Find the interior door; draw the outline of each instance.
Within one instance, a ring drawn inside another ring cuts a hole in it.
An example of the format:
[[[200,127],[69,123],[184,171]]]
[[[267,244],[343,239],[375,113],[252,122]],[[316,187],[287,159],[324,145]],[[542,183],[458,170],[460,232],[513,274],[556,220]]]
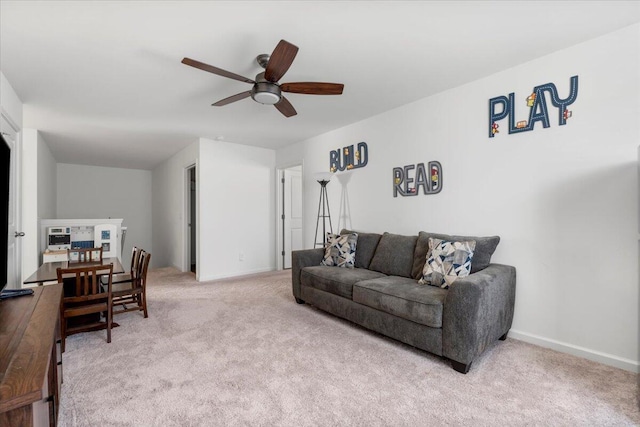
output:
[[[288,169],[284,170],[283,196],[284,206],[283,233],[283,268],[291,268],[291,251],[303,249],[302,222],[302,174],[300,168],[296,168]]]
[[[184,247],[183,270],[185,272],[189,271],[196,274],[196,280],[199,279],[197,260],[198,259],[197,252],[198,245],[197,244],[197,194],[196,169],[196,165],[190,165],[184,169],[185,186],[184,225],[185,234]]]
[[[196,216],[196,202],[197,198],[196,191],[196,171],[195,166],[189,170],[190,182],[190,196],[189,215],[190,219],[189,223],[190,241],[190,256],[191,272],[196,273],[196,261],[197,257],[196,236],[197,229]]]
[[[20,251],[21,247],[19,238],[20,232],[20,206],[19,202],[20,178],[20,161],[19,148],[17,142],[17,132],[6,119],[5,117],[0,115],[0,131],[5,142],[11,148],[11,155],[9,203],[8,255],[7,288],[17,289],[21,287],[21,260]]]

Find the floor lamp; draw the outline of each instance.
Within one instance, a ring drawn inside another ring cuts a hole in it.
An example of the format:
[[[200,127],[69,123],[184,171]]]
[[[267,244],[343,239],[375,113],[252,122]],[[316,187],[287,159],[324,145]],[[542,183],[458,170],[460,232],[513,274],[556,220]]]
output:
[[[326,237],[326,221],[328,218],[330,232],[333,233],[326,187],[330,180],[330,175],[320,177],[317,181],[321,186],[321,189],[318,210],[314,247],[319,246],[324,248]],[[322,219],[322,234],[320,239],[318,241],[318,234],[319,224]]]

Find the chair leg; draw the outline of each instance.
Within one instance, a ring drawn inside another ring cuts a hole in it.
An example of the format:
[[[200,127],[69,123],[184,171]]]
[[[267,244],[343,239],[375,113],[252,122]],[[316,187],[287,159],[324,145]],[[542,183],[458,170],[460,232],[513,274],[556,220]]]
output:
[[[111,342],[111,338],[112,318],[112,303],[110,302],[108,303],[107,316],[107,342],[109,343]]]
[[[147,306],[146,299],[146,292],[142,292],[139,296],[141,298],[143,311],[144,313],[144,318],[148,318]]]

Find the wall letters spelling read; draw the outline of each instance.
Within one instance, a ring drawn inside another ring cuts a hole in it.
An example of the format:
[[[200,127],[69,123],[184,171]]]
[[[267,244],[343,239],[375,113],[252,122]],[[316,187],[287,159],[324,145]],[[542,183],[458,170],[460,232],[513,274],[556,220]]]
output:
[[[565,125],[567,119],[572,116],[572,112],[566,108],[576,101],[578,93],[578,75],[570,77],[570,87],[569,96],[564,99],[560,99],[556,86],[552,83],[548,83],[535,87],[532,93],[526,99],[526,105],[530,108],[528,120],[516,121],[515,114],[515,98],[513,92],[506,96],[501,96],[489,99],[489,137],[493,138],[499,131],[498,121],[503,119],[509,116],[509,134],[533,130],[535,122],[541,121],[544,128],[550,127],[548,108],[545,95],[549,94],[552,105],[557,108],[559,125]],[[499,105],[501,110],[497,111]]]
[[[407,165],[402,168],[398,167],[393,168],[393,178],[394,182],[393,191],[393,197],[397,197],[398,193],[402,196],[417,196],[421,187],[424,195],[432,194],[436,194],[440,192],[442,188],[442,165],[437,161],[432,161],[428,163],[429,175],[423,162],[416,165]],[[415,168],[415,176],[413,171]]]
[[[340,149],[330,151],[330,172],[349,170],[366,166],[368,162],[368,145],[364,142],[359,142],[355,151],[353,145],[348,146]]]

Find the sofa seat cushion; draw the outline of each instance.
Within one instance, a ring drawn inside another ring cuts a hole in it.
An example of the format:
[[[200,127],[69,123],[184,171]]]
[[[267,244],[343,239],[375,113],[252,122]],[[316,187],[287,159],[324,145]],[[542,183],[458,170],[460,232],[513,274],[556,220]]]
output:
[[[351,269],[330,267],[326,266],[310,266],[302,269],[300,279],[301,284],[347,298],[352,300],[353,288],[353,284],[360,281],[384,277],[384,274],[366,269],[355,268]]]
[[[353,286],[353,301],[414,322],[420,324],[436,328],[441,328],[444,301],[448,291],[444,289],[418,284],[416,280],[397,276],[389,276],[358,282]]]

